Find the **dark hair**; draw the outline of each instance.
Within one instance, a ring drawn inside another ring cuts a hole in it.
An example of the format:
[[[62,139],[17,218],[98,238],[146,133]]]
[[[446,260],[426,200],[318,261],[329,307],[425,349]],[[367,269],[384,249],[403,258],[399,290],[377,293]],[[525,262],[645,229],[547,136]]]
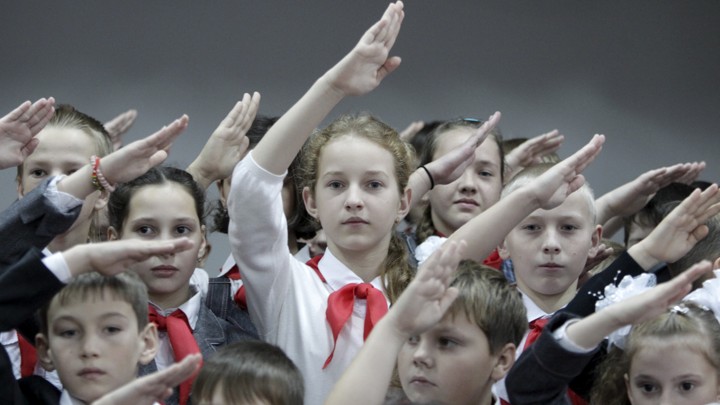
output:
[[[458,118],[444,122],[436,127],[428,136],[424,147],[420,165],[425,165],[433,161],[436,153],[441,135],[446,132],[460,128],[477,129],[484,123],[478,120],[467,118]],[[432,206],[428,204],[418,224],[416,234],[416,241],[421,242],[437,232],[432,219]],[[498,147],[499,152],[500,170],[500,183],[504,183],[505,160],[502,145],[502,136],[499,127],[496,126],[489,134],[487,139],[494,139]]]
[[[203,189],[197,184],[189,173],[181,169],[170,167],[154,167],[141,176],[129,182],[118,185],[116,190],[111,193],[108,204],[108,213],[110,225],[121,235],[123,224],[128,217],[130,200],[138,189],[151,185],[159,185],[171,182],[178,184],[184,188],[192,197],[195,202],[195,207],[199,220],[200,224],[204,224],[205,210],[205,194]]]
[[[681,201],[688,197],[695,189],[687,184],[679,183],[672,183],[660,189],[652,199],[639,211],[633,215],[624,218],[624,242],[627,246],[631,230],[634,225],[641,225],[654,227],[658,225],[670,210],[668,204]]]
[[[303,403],[304,391],[303,377],[297,367],[280,348],[269,343],[261,341],[241,341],[224,347],[205,362],[193,385],[192,394],[193,403],[198,403],[203,400],[210,401],[218,387],[221,387],[223,399],[232,404],[261,402],[272,405],[295,405]]]
[[[148,296],[146,286],[135,273],[129,271],[110,276],[106,276],[96,272],[87,273],[76,276],[45,305],[39,310],[40,326],[40,332],[48,336],[48,314],[51,306],[63,305],[80,302],[92,305],[94,301],[102,301],[110,299],[117,299],[127,302],[132,308],[137,318],[138,331],[142,330],[148,323]]]
[[[288,172],[284,182],[293,182],[294,191],[295,209],[292,215],[288,220],[288,228],[294,231],[299,238],[305,238],[309,239],[314,236],[316,229],[311,218],[305,209],[302,197],[302,188],[298,186],[297,169],[300,159],[299,154],[292,162],[288,168]],[[280,117],[257,115],[246,135],[249,139],[249,149],[253,148],[257,145],[267,132],[277,121]],[[212,226],[211,231],[215,232],[228,233],[229,221],[229,217],[226,206],[218,199],[213,205]]]

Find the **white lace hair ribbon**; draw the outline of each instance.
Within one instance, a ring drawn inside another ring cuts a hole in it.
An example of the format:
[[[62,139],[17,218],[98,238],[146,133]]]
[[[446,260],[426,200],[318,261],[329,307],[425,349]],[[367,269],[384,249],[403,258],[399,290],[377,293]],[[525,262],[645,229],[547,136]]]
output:
[[[427,259],[449,238],[432,235],[430,236],[416,248],[415,253],[415,257],[418,263],[418,266],[423,264]]]
[[[713,271],[715,277],[704,281],[702,287],[690,293],[683,298],[683,302],[690,301],[708,310],[712,311],[719,323],[720,321],[720,269]]]
[[[634,278],[628,275],[623,278],[617,286],[611,283],[605,287],[602,297],[596,303],[596,312],[601,310],[609,306],[625,300],[641,293],[656,285],[656,278],[654,274],[648,273],[644,273]],[[624,350],[626,341],[631,329],[632,325],[627,325],[610,334],[607,338],[610,343]]]

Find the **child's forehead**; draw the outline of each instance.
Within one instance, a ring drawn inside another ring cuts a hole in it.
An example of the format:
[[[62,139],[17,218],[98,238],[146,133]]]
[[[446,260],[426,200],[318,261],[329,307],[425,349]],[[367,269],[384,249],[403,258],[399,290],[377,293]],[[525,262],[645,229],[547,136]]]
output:
[[[392,153],[372,140],[356,135],[349,134],[343,135],[328,142],[320,153],[319,162],[319,174],[322,175],[329,172],[382,172],[388,175],[394,175],[394,159]]]
[[[114,293],[110,291],[92,291],[65,297],[56,296],[51,302],[48,311],[48,319],[49,323],[59,319],[71,319],[86,322],[95,322],[112,317],[123,317],[135,323],[137,319],[135,312],[130,303],[124,300]]]
[[[564,202],[558,206],[550,210],[539,209],[530,214],[527,218],[552,219],[563,219],[563,218],[580,220],[591,221],[593,216],[590,205],[594,203],[586,196],[580,192],[574,192],[566,198]]]

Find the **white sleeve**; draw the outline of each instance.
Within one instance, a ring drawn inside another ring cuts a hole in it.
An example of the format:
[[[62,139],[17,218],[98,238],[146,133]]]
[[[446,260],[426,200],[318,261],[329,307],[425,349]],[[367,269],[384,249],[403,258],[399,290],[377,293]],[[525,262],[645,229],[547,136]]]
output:
[[[228,234],[233,255],[241,273],[248,299],[248,308],[252,319],[262,337],[270,333],[277,327],[280,310],[292,282],[292,277],[287,273],[302,265],[291,256],[287,243],[288,234],[281,193],[284,175],[279,176],[266,171],[253,160],[252,151],[234,168],[228,202],[228,210],[230,221]]]

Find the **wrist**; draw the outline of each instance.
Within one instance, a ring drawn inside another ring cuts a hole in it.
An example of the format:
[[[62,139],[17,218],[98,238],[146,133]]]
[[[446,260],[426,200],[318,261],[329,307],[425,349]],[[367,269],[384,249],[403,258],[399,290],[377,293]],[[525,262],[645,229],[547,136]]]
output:
[[[207,188],[216,180],[220,180],[213,177],[207,169],[204,169],[200,163],[196,160],[189,165],[186,170],[192,176],[195,181],[203,190],[207,190]]]
[[[646,239],[634,245],[628,249],[628,253],[635,262],[646,271],[650,270],[655,266],[660,263],[660,260],[650,253],[649,250],[644,242],[648,239]]]

